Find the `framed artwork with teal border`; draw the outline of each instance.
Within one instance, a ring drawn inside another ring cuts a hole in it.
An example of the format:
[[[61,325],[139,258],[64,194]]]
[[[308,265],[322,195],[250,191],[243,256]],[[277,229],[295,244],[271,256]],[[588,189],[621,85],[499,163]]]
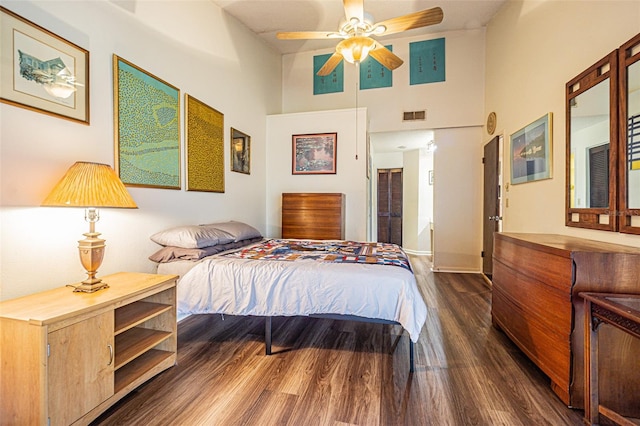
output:
[[[115,166],[117,173],[125,185],[130,186],[180,189],[180,90],[164,81],[114,54],[113,56],[114,94]]]
[[[428,40],[410,43],[410,85],[424,84],[428,83],[441,82],[446,81],[445,64],[445,38]]]
[[[360,89],[364,90],[368,89],[392,87],[392,71],[387,68],[370,55],[360,64]],[[392,51],[392,45],[386,46],[386,48]]]
[[[326,76],[318,76],[317,73],[324,64],[333,54],[326,54],[324,55],[318,55],[313,57],[313,71],[314,75],[313,86],[313,95],[343,92],[344,90],[344,60],[340,62],[333,71],[332,73]]]

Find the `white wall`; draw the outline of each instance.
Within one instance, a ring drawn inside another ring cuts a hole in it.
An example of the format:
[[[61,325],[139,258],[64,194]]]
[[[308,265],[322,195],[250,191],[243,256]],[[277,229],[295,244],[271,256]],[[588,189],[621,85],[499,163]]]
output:
[[[273,115],[267,116],[267,139],[266,162],[268,169],[266,187],[267,235],[274,237],[281,237],[281,194],[285,192],[325,192],[346,194],[346,222],[345,239],[366,241],[367,207],[366,144],[367,110],[363,108]],[[317,175],[292,175],[292,135],[337,132],[337,174]]]
[[[373,133],[405,130],[456,127],[463,125],[481,125],[484,121],[483,115],[484,83],[484,29],[433,34],[426,36],[395,39],[380,39],[384,44],[393,46],[393,52],[406,62],[393,72],[393,87],[363,90],[356,93],[357,75],[356,66],[346,63],[344,67],[344,93],[313,95],[313,55],[332,53],[332,49],[283,56],[283,113],[354,107],[357,101],[359,106],[367,107],[370,120],[369,130]],[[445,51],[446,81],[419,85],[409,85],[409,42],[445,37]],[[426,121],[402,122],[403,111],[427,110]]]
[[[481,268],[482,234],[481,235],[483,201],[482,194],[483,169],[481,160],[482,156],[482,146],[477,142],[481,136],[482,130],[479,126],[465,128],[436,130],[434,139],[438,148],[434,154],[434,258],[433,269],[438,271],[480,272]]]
[[[418,207],[417,232],[417,242],[416,246],[419,254],[433,254],[431,250],[431,225],[434,219],[434,206],[433,185],[429,184],[429,172],[434,170],[434,152],[427,149],[420,149],[418,153],[419,157],[418,166],[420,171],[418,180],[419,184],[418,192],[419,196]]]
[[[181,116],[184,111],[184,94],[188,93],[225,114],[225,193],[205,193],[145,188],[128,188],[140,209],[134,210],[102,210],[97,229],[107,241],[105,259],[98,276],[123,270],[152,272],[154,265],[146,258],[159,247],[149,240],[149,234],[171,226],[229,219],[244,220],[265,232],[266,116],[281,111],[281,57],[236,21],[223,15],[221,9],[208,0],[181,2],[155,1],[120,2],[130,11],[108,1],[3,1],[3,6],[90,51],[90,100],[91,122],[88,126],[0,103],[0,174],[1,180],[0,241],[0,298],[7,299],[79,281],[85,277],[77,255],[77,242],[88,229],[81,209],[41,208],[40,202],[69,166],[79,160],[101,162],[114,166],[112,56],[116,54],[181,89]],[[251,135],[251,175],[230,172],[229,134],[231,126]]]
[[[565,201],[565,84],[570,80],[628,40],[640,31],[640,2],[620,0],[600,1],[508,1],[490,23],[486,33],[486,88],[485,114],[494,111],[497,115],[497,134],[505,134],[505,155],[503,159],[505,179],[510,175],[508,156],[510,135],[548,112],[553,113],[553,178],[542,181],[511,186],[505,194],[505,205],[503,209],[503,230],[511,232],[555,233],[640,247],[640,237],[609,232],[569,228],[564,225]],[[484,132],[483,137],[487,142],[491,137]]]

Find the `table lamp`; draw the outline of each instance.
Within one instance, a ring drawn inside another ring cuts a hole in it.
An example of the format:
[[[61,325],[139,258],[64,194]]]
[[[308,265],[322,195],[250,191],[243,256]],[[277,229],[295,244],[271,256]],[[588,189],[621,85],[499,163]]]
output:
[[[88,162],[76,162],[68,170],[41,204],[42,206],[67,207],[85,207],[85,220],[91,225],[88,233],[83,234],[86,238],[79,241],[79,252],[81,262],[89,277],[77,286],[72,286],[76,292],[93,292],[109,286],[95,275],[103,260],[105,245],[105,240],[98,238],[100,233],[95,232],[95,224],[99,219],[99,207],[123,208],[138,208],[115,171],[108,165]]]

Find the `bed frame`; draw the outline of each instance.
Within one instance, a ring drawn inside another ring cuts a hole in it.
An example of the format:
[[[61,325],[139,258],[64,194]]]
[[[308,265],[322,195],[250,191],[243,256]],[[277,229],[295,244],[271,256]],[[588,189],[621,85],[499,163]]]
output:
[[[307,316],[315,318],[339,320],[344,320],[392,325],[402,325],[395,321],[380,319],[369,318],[351,315],[329,314],[313,314]],[[272,317],[265,317],[265,351],[266,355],[272,355]],[[414,358],[414,342],[409,338],[409,347],[410,369],[411,374],[415,371]],[[404,332],[403,328],[403,333],[399,334],[393,342],[391,352],[393,353],[398,344],[399,340]]]

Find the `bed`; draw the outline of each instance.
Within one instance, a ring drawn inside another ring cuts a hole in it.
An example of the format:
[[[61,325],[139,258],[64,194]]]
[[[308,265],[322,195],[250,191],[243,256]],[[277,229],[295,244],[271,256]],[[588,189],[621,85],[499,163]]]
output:
[[[205,227],[211,227],[215,236],[208,241],[184,242],[184,238],[166,240],[155,235],[151,238],[164,247],[151,257],[157,264],[157,273],[179,275],[177,294],[178,316],[215,313],[231,315],[265,316],[265,352],[271,355],[271,318],[275,316],[308,316],[362,321],[401,325],[410,335],[410,370],[414,372],[414,348],[426,319],[426,306],[418,289],[409,259],[399,245],[333,240],[264,239],[257,230],[241,222],[225,222],[192,227],[191,234],[204,231]],[[190,245],[196,247],[181,247],[170,244]]]

